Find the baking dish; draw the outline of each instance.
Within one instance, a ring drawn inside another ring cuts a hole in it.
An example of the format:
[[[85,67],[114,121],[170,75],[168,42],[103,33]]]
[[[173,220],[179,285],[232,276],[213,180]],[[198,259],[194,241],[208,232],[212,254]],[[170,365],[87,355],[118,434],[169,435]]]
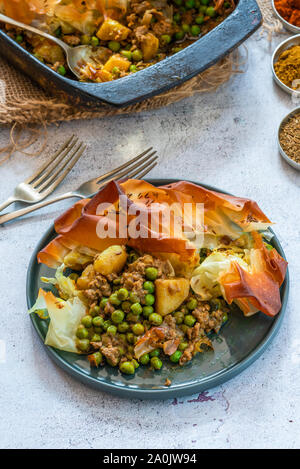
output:
[[[135,74],[114,81],[102,83],[84,83],[61,76],[42,63],[0,30],[0,53],[12,63],[37,82],[46,90],[54,94],[64,94],[70,104],[84,104],[94,106],[102,102],[121,107],[136,103],[164,92],[177,86],[210,67],[225,56],[244,41],[259,28],[262,18],[260,10],[255,0],[240,0],[234,12],[212,31],[185,49]]]

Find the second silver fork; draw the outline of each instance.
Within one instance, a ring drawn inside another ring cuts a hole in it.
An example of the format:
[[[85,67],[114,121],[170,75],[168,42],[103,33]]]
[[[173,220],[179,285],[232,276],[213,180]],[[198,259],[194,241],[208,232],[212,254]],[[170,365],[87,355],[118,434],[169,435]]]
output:
[[[0,225],[11,220],[18,218],[21,216],[62,200],[70,198],[86,198],[91,196],[98,192],[101,187],[114,180],[120,181],[121,180],[131,178],[142,178],[156,166],[158,157],[156,156],[156,151],[152,151],[152,146],[142,153],[128,162],[109,172],[84,183],[74,191],[63,194],[55,198],[38,203],[31,207],[27,207],[23,209],[19,210],[0,216]]]

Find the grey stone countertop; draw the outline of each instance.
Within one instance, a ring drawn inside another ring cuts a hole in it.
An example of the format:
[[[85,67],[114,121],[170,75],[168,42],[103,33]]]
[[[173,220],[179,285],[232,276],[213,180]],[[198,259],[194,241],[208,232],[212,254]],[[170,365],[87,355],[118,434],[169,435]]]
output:
[[[36,334],[26,313],[25,282],[27,268],[31,254],[39,239],[54,220],[71,202],[62,202],[0,228],[0,274],[1,296],[0,333],[1,346],[6,346],[6,355],[0,358],[0,447],[5,448],[172,448],[284,448],[295,448],[300,446],[300,245],[299,241],[300,229],[300,173],[289,166],[280,156],[277,149],[276,134],[280,121],[295,106],[289,97],[273,83],[270,67],[271,52],[282,37],[274,39],[271,45],[258,33],[246,42],[249,55],[247,72],[237,76],[214,93],[201,94],[161,109],[140,114],[49,126],[47,148],[39,160],[18,153],[0,167],[0,201],[8,197],[14,186],[50,155],[54,148],[73,133],[89,144],[86,154],[55,193],[70,191],[83,181],[112,168],[151,145],[157,149],[161,157],[159,166],[151,173],[152,177],[170,177],[195,180],[216,186],[239,196],[253,198],[276,224],[274,228],[289,260],[291,287],[287,314],[278,335],[262,357],[240,375],[223,385],[200,395],[164,401],[144,401],[120,399],[82,385],[60,369],[50,360]],[[0,128],[0,148],[8,140],[8,129]]]

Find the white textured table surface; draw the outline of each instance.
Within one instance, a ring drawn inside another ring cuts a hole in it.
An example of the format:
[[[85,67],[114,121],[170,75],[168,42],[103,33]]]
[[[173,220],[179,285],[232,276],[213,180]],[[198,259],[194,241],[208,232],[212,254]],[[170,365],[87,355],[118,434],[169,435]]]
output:
[[[249,52],[249,69],[215,93],[197,96],[163,109],[143,114],[64,124],[50,127],[48,145],[44,155],[37,160],[18,154],[0,168],[0,200],[5,199],[15,186],[50,154],[55,144],[61,143],[73,132],[90,144],[84,157],[56,193],[61,193],[76,187],[82,181],[111,168],[150,145],[154,146],[162,157],[159,165],[150,176],[198,180],[213,185],[240,196],[254,198],[276,224],[275,229],[289,260],[291,287],[288,310],[283,326],[272,344],[260,359],[235,379],[202,395],[179,399],[176,406],[174,401],[133,401],[120,399],[91,389],[74,380],[51,362],[33,329],[26,313],[25,286],[26,271],[31,254],[39,239],[52,222],[70,202],[64,202],[16,222],[0,228],[0,276],[1,294],[0,339],[6,343],[6,360],[0,363],[0,446],[6,448],[64,448],[162,448],[257,447],[272,448],[279,447],[300,448],[300,296],[299,292],[300,272],[300,206],[300,173],[288,166],[279,156],[276,144],[276,132],[281,118],[294,107],[290,99],[273,84],[270,69],[270,51],[266,40],[257,34],[247,42]],[[0,129],[0,148],[8,137],[8,129]]]

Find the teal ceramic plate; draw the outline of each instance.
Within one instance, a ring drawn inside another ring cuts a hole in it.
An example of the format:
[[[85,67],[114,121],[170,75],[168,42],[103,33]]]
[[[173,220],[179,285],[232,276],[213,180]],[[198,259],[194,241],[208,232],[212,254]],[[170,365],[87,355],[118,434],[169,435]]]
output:
[[[237,375],[250,365],[262,354],[278,332],[284,316],[288,299],[289,285],[288,273],[281,289],[282,307],[280,312],[275,318],[271,318],[261,313],[247,319],[239,311],[231,313],[229,320],[221,330],[219,334],[213,337],[214,350],[200,354],[184,367],[179,367],[166,361],[161,371],[152,371],[147,367],[140,366],[133,377],[123,376],[117,369],[107,366],[96,369],[91,369],[87,359],[83,356],[61,351],[45,346],[47,352],[54,361],[63,369],[82,382],[96,388],[122,397],[162,399],[187,395],[203,391],[221,384]],[[27,298],[28,308],[32,307],[37,297],[39,288],[43,286],[40,280],[40,276],[53,276],[53,270],[43,265],[38,264],[36,258],[38,252],[50,242],[56,235],[52,226],[40,240],[34,252],[28,269],[27,282]],[[43,342],[47,331],[47,323],[36,315],[32,314],[31,318],[34,328]],[[283,257],[286,257],[275,234],[271,243]],[[176,180],[148,180],[155,185],[166,185]],[[167,377],[173,382],[169,388],[164,385]],[[213,187],[201,184],[209,190],[221,191]]]

